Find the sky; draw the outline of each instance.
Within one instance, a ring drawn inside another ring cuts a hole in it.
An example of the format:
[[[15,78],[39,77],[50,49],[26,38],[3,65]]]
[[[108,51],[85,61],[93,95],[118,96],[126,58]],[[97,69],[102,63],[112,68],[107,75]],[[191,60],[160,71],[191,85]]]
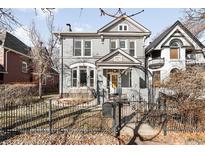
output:
[[[101,16],[99,8],[87,8],[83,9],[77,8],[68,8],[64,9],[55,9],[54,14],[55,12],[55,21],[54,21],[56,29],[63,29],[66,23],[72,24],[72,30],[78,32],[95,32],[113,19],[112,17],[105,16]],[[183,9],[176,8],[172,9],[150,8],[146,8],[143,13],[140,14],[133,17],[135,20],[147,28],[151,31],[151,35],[148,41],[150,41],[157,35],[175,22],[176,20],[180,20],[183,16]],[[37,28],[40,33],[42,38],[46,40],[48,36],[48,31],[46,25],[46,18],[44,13],[39,9],[37,9],[36,14],[34,9],[28,8],[20,8],[16,9],[13,9],[13,13],[16,17],[20,23],[22,23],[23,27],[17,27],[13,32],[17,37],[28,45],[30,45],[27,35],[26,31],[24,30],[29,28],[33,20],[37,23]],[[121,10],[128,15],[138,12],[144,9],[142,8],[129,8],[131,9],[126,8]],[[109,9],[104,8],[108,13],[113,13],[117,11],[117,8]]]

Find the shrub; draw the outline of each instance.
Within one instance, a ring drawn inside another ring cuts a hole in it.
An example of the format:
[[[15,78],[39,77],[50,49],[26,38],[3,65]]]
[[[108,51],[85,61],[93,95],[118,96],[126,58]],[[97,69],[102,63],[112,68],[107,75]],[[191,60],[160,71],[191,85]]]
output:
[[[12,103],[16,105],[24,105],[30,103],[31,103],[36,100],[37,100],[38,91],[38,87],[34,84],[3,84],[5,85],[0,85],[0,102],[1,106],[3,106],[2,104],[8,103]]]

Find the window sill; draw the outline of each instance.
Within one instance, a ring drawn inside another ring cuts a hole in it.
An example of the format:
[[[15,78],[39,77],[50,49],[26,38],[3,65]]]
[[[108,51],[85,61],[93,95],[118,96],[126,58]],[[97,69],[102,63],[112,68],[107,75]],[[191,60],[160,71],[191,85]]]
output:
[[[73,58],[89,58],[94,56],[73,56]]]
[[[170,62],[182,62],[182,60],[180,59],[170,59]]]
[[[86,89],[84,90],[88,89],[88,87],[72,87],[70,88],[75,90],[76,89]],[[94,89],[94,87],[89,87],[89,90],[90,89]]]

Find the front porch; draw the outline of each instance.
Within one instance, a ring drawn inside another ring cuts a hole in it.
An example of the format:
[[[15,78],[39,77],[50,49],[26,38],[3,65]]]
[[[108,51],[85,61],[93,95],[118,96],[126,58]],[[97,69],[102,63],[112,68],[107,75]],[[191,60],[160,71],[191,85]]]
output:
[[[112,52],[111,52],[100,59],[96,61],[97,87],[97,88],[101,94],[103,90],[103,92],[105,97],[105,101],[109,101],[114,96],[118,94],[120,88],[120,93],[122,93],[122,97],[125,99],[129,100],[134,99],[139,96],[140,90],[140,82],[145,79],[145,74],[142,70],[134,69],[134,66],[140,66],[142,65],[141,61],[140,61],[133,57],[128,54],[122,50],[118,49]]]

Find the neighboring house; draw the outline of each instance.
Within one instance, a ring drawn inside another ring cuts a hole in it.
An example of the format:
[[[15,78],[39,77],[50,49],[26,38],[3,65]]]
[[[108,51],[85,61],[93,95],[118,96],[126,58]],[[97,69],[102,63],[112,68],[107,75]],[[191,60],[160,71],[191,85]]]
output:
[[[119,73],[128,68],[136,65],[141,66],[145,66],[145,51],[144,46],[146,38],[150,36],[150,31],[146,28],[131,18],[124,15],[119,18],[115,19],[101,28],[96,32],[79,32],[65,31],[54,34],[57,35],[61,38],[61,65],[63,68],[60,75],[60,94],[63,95],[74,93],[82,93],[88,89],[92,88],[96,90],[98,86],[102,92],[104,88],[107,97],[111,94],[115,93],[116,87],[118,87],[119,82],[121,83],[122,93],[128,95],[135,94],[140,91],[140,81],[145,80],[145,76],[144,72],[140,72],[139,70],[133,69],[129,72],[121,76],[121,81],[119,81]]]
[[[8,32],[1,32],[0,35],[0,83],[2,84],[15,83],[38,83],[38,79],[33,71],[33,66],[31,58],[31,48],[26,45],[21,41],[17,38]],[[53,68],[52,64],[49,68],[48,72],[44,75],[42,83],[43,87],[53,89],[58,89],[59,75],[57,71]]]
[[[30,52],[29,54],[30,48],[27,46],[17,38],[8,32],[0,32],[0,83],[6,83],[27,82],[31,82],[32,80],[32,76],[30,70],[28,69],[28,65],[29,67],[31,61],[30,58]]]
[[[57,92],[59,88],[59,74],[57,70],[55,68],[54,70],[54,65],[51,57],[50,56],[46,47],[43,47],[41,51],[41,55],[45,60],[46,58],[47,65],[46,65],[42,67],[47,69],[46,70],[42,75],[42,86],[43,92],[47,92],[45,93],[52,92]],[[37,65],[34,64],[36,60],[35,61],[34,59],[33,64],[31,67],[33,79],[33,83],[39,84],[39,73],[40,73],[38,69],[41,67],[39,63],[35,64]],[[32,47],[31,50],[33,50]],[[35,53],[34,54],[35,56]]]
[[[205,60],[204,45],[185,27],[180,21],[176,21],[172,26],[167,29],[162,33],[152,42],[147,46],[146,51],[146,60],[147,60],[146,64],[149,69],[153,74],[153,81],[155,86],[159,86],[161,81],[166,81],[171,73],[178,70],[183,69],[185,69],[190,66],[197,65],[205,66]]]

